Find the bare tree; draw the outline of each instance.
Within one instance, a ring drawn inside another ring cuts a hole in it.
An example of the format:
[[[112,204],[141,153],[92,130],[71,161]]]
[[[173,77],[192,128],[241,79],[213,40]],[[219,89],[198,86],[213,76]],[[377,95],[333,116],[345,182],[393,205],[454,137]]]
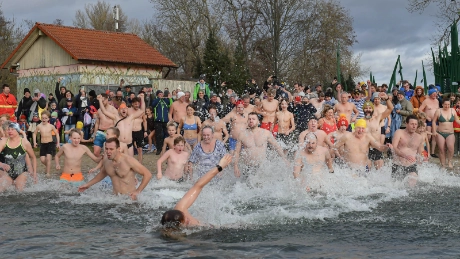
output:
[[[85,4],[84,10],[77,10],[73,22],[74,26],[82,28],[90,28],[98,30],[115,31],[115,20],[113,16],[113,7],[108,3],[104,1],[98,0],[97,4]],[[127,25],[128,17],[124,13],[120,6],[119,11],[119,22],[118,20],[119,27],[118,31],[125,32],[127,29]]]

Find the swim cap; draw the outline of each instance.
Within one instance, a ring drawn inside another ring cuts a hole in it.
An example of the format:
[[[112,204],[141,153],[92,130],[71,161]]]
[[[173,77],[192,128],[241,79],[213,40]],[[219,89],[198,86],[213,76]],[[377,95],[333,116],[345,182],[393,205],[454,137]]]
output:
[[[118,109],[120,110],[121,109],[127,108],[126,104],[125,103],[121,103]]]
[[[372,102],[368,101],[367,101],[363,104],[362,108],[364,109],[366,107],[372,107],[370,108],[374,109],[374,106]]]
[[[235,105],[237,106],[241,104],[242,105],[244,105],[244,101],[242,100],[238,100]]]
[[[19,134],[21,130],[21,128],[20,130],[19,124],[12,122],[11,121],[8,125],[8,128],[12,128],[15,129]]]
[[[78,129],[82,129],[83,127],[83,122],[79,121],[76,123],[76,128]]]
[[[437,92],[437,90],[433,88],[428,91],[428,95],[430,95],[436,92]]]
[[[177,99],[179,99],[184,96],[185,96],[185,93],[181,91],[182,92],[178,92],[177,95],[176,93]]]
[[[349,124],[345,114],[340,114],[340,116],[337,122],[337,127],[346,126],[348,129]]]
[[[366,120],[364,119],[358,119],[355,124],[355,127],[359,127],[366,128],[367,126]]]

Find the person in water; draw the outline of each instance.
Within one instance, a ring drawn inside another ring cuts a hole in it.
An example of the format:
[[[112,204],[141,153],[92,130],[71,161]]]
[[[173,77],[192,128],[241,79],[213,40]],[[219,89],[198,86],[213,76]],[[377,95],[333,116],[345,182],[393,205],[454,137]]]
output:
[[[179,136],[174,139],[174,148],[167,151],[157,160],[157,179],[161,179],[163,177],[162,164],[166,160],[168,164],[164,174],[168,179],[179,182],[184,182],[184,174],[186,170],[187,166],[187,162],[189,157],[189,153],[185,151],[185,139],[181,136]]]
[[[103,166],[100,172],[89,182],[79,187],[78,191],[81,193],[93,185],[103,180],[107,175],[111,178],[114,194],[125,194],[130,195],[131,199],[136,200],[141,191],[147,186],[152,176],[149,170],[138,161],[138,160],[131,156],[120,152],[120,141],[115,138],[106,139],[105,148],[105,155],[103,159]],[[136,189],[137,181],[135,176],[135,172],[143,176],[142,181]]]
[[[18,191],[22,191],[24,188],[27,181],[27,175],[25,172],[32,171],[35,182],[37,182],[37,164],[36,157],[31,144],[26,138],[21,138],[19,124],[10,122],[7,131],[6,130],[7,138],[0,139],[0,154],[5,158],[5,163],[0,164],[1,169],[0,172],[0,192],[6,190],[9,186],[14,185]],[[26,154],[28,154],[32,161],[32,168],[27,169],[26,162]]]
[[[81,131],[78,129],[70,129],[69,136],[72,143],[67,143],[62,146],[59,151],[55,156],[56,170],[60,170],[61,168],[59,162],[61,156],[64,155],[65,158],[64,163],[64,168],[60,178],[61,181],[68,182],[78,186],[83,184],[84,177],[81,171],[82,158],[84,154],[87,154],[94,162],[98,163],[103,157],[97,157],[90,151],[88,147],[80,144],[81,138]]]
[[[232,157],[230,154],[226,154],[219,162],[218,165],[210,170],[193,185],[191,189],[187,192],[175,206],[173,210],[166,211],[163,215],[161,219],[161,224],[167,229],[179,229],[185,227],[201,226],[205,225],[191,215],[188,210],[193,204],[198,197],[204,187],[220,172],[231,163]]]

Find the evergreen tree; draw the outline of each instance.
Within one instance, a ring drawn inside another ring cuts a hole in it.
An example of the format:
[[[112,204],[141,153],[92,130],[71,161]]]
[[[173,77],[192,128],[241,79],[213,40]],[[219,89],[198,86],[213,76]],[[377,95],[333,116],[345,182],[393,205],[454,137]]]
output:
[[[348,92],[352,91],[354,89],[355,85],[355,83],[350,73],[348,76],[348,79],[346,81],[346,85],[345,90]]]
[[[249,71],[247,66],[245,54],[240,43],[239,42],[235,49],[233,59],[233,64],[229,80],[231,82],[231,86],[233,90],[237,92],[238,94],[242,94],[243,91],[246,83],[246,80],[251,79],[249,78],[250,76]]]
[[[211,89],[216,90],[216,86],[220,78],[220,73],[222,73],[220,63],[221,55],[219,52],[219,46],[218,41],[213,31],[210,31],[205,47],[203,61],[204,65],[203,72],[206,76],[206,82],[210,84]]]

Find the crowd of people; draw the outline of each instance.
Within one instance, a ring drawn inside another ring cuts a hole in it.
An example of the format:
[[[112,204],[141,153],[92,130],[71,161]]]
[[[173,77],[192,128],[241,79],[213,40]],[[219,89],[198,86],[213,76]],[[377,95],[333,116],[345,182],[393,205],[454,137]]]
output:
[[[87,94],[83,88],[75,95],[57,80],[55,92],[47,97],[36,88],[32,97],[28,88],[24,89],[24,96],[18,103],[7,85],[3,85],[3,92],[0,96],[0,118],[2,122],[0,146],[0,192],[14,184],[19,191],[25,187],[28,171],[37,180],[37,164],[33,147],[39,147],[40,161],[45,165],[46,175],[50,176],[53,157],[57,170],[61,170],[59,157],[64,156],[64,164],[60,180],[76,185],[81,192],[102,181],[109,183],[116,194],[127,194],[134,200],[148,184],[152,177],[151,171],[143,165],[144,153],[154,153],[157,157],[156,179],[166,178],[176,182],[195,181],[194,187],[180,200],[175,209],[165,213],[161,223],[172,226],[199,224],[187,211],[204,186],[212,180],[218,182],[223,168],[232,162],[234,177],[245,179],[254,174],[267,158],[270,148],[291,169],[293,179],[298,178],[308,191],[312,188],[307,176],[335,172],[338,168],[347,167],[352,169],[353,177],[366,177],[372,168],[380,169],[386,160],[392,168],[392,177],[414,187],[417,181],[417,165],[438,157],[442,167],[452,168],[453,153],[460,152],[460,97],[460,92],[443,94],[439,86],[430,85],[427,94],[421,86],[413,87],[408,81],[401,81],[389,91],[388,86],[368,82],[360,82],[347,93],[336,79],[324,88],[321,84],[309,87],[296,82],[291,89],[271,75],[260,88],[254,79],[248,80],[241,96],[222,83],[223,94],[212,92],[204,77],[199,80],[192,92],[179,89],[153,91],[144,87],[136,93],[122,80],[116,92],[108,91],[97,95],[94,90]],[[86,153],[97,165],[90,172],[98,172],[91,180],[85,183],[81,168],[82,158]],[[86,146],[85,142],[93,146],[92,151]],[[136,174],[143,178],[139,184]]]

